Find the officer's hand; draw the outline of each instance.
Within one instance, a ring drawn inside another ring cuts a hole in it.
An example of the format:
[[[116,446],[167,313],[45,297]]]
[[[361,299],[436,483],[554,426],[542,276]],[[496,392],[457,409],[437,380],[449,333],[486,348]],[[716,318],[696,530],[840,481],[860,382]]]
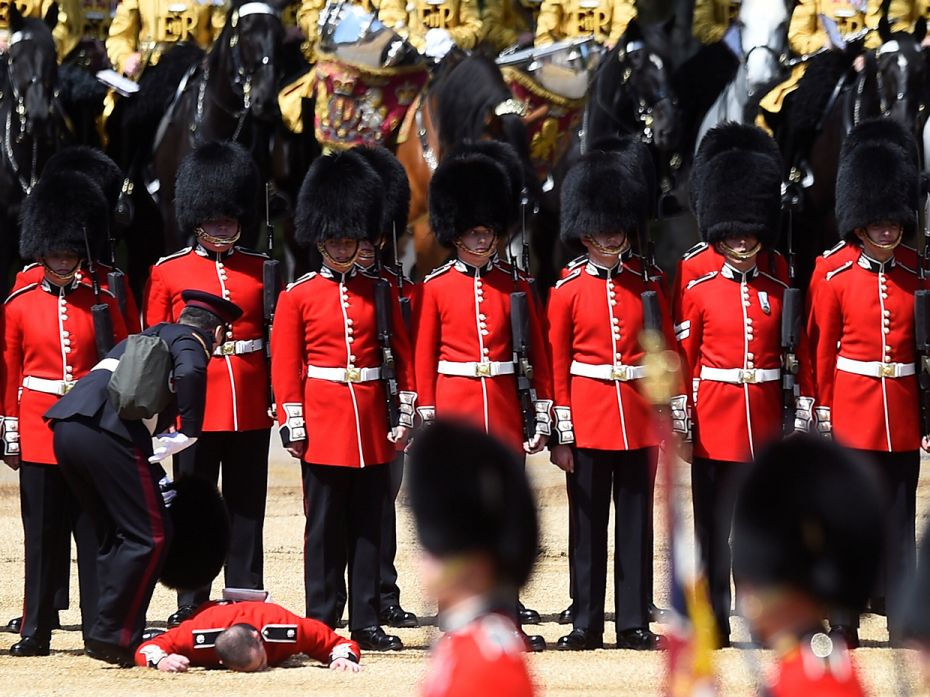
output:
[[[5,463],[14,471],[18,470],[20,466],[21,462],[21,455],[8,455],[3,458]]]
[[[306,451],[307,444],[306,440],[302,440],[298,441],[293,441],[285,448],[291,456],[297,459],[301,459]]]
[[[545,447],[548,441],[548,436],[542,435],[537,433],[528,441],[523,443],[524,450],[526,454],[534,454],[542,451]]]
[[[921,440],[921,448],[926,452],[930,453],[930,435],[924,435]],[[15,467],[12,469],[16,469]]]
[[[388,439],[391,443],[404,445],[409,440],[411,430],[405,426],[397,426],[389,431],[388,435]]]
[[[123,63],[123,73],[130,78],[135,77],[140,70],[142,59],[142,54],[138,52],[134,52],[127,56]]]
[[[338,658],[329,663],[329,669],[334,671],[356,673],[360,672],[361,668],[359,664],[344,658]]]
[[[574,463],[572,449],[566,445],[554,445],[550,450],[550,461],[564,471],[570,473],[574,473]]]
[[[164,432],[155,437],[158,445],[153,449],[153,454],[149,459],[149,463],[157,463],[162,461],[168,457],[178,453],[193,445],[197,441],[197,437],[189,437],[182,433],[178,432]]]
[[[856,72],[860,73],[865,69],[865,55],[861,54],[856,56],[853,62],[853,66]]]
[[[164,672],[187,672],[190,663],[188,658],[182,655],[176,654],[170,654],[160,659],[157,665],[157,670]]]
[[[534,42],[535,38],[535,33],[527,31],[520,34],[517,38],[516,44],[521,48],[524,48],[532,46]]]
[[[8,40],[6,36],[2,36],[0,39],[0,53],[5,53],[9,47]]]

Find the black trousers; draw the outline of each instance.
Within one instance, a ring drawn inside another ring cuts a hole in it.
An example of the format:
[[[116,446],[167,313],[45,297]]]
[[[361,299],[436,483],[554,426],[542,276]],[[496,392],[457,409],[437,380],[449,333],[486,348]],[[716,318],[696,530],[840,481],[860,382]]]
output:
[[[404,453],[400,452],[388,465],[389,469],[389,485],[386,491],[386,498],[382,511],[381,530],[380,579],[380,608],[385,609],[392,606],[400,605],[400,591],[397,583],[398,575],[395,565],[395,560],[397,549],[396,502],[402,484],[404,471]]]
[[[147,462],[152,450],[150,439],[141,437],[135,442],[127,441],[99,429],[91,420],[76,419],[54,423],[54,447],[65,479],[84,510],[94,520],[97,539],[97,574],[99,589],[96,618],[87,638],[132,649],[140,643],[146,614],[168,547],[172,532],[157,482],[165,475],[162,466]]]
[[[270,429],[236,432],[203,432],[195,445],[180,453],[175,459],[174,477],[196,475],[216,483],[222,466],[222,493],[230,521],[230,547],[225,566],[224,578],[226,587],[263,589],[263,530],[267,492]],[[178,604],[196,606],[209,600],[211,587],[207,585],[199,589],[178,592]]]
[[[306,605],[306,616],[323,622],[334,629],[339,616],[338,589],[342,586],[345,568],[348,564],[349,629],[356,630],[378,625],[380,598],[380,559],[382,508],[385,503],[390,476],[389,466],[385,464],[358,468],[302,463],[304,509],[306,517],[304,553]]]
[[[651,531],[657,449],[651,448],[628,451],[607,451],[578,448],[574,454],[575,471],[568,475],[573,536],[573,591],[574,627],[591,631],[598,634],[603,633],[608,549],[608,527],[611,493],[615,503],[615,533],[614,572],[616,627],[618,632],[628,629],[649,627],[649,599],[648,579],[644,571],[647,560],[652,561]]]
[[[52,623],[63,599],[59,596],[64,592],[64,607],[67,607],[68,578],[70,574],[70,539],[73,530],[78,549],[79,584],[81,596],[82,628],[86,637],[97,610],[96,541],[94,527],[88,516],[83,513],[76,499],[69,489],[59,467],[54,465],[22,462],[20,469],[20,497],[25,546],[25,583],[22,634],[46,641],[50,638]]]
[[[730,635],[730,617],[732,598],[730,583],[732,567],[731,550],[729,541],[735,504],[735,491],[740,473],[746,469],[746,464],[695,457],[692,466],[692,493],[696,535],[701,555],[701,561],[707,577],[711,604],[721,637],[726,638]]]

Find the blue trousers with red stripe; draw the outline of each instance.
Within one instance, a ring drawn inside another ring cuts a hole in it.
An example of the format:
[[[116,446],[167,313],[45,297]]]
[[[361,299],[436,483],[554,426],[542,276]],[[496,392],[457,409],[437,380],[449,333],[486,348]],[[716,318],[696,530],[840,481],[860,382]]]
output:
[[[76,419],[54,423],[54,447],[63,475],[84,510],[94,520],[97,534],[97,571],[99,586],[97,616],[87,638],[132,650],[140,643],[147,609],[164,561],[171,532],[158,484],[165,472],[160,465],[147,462],[151,451],[151,439],[141,426],[139,436],[133,443],[101,429],[90,420]]]

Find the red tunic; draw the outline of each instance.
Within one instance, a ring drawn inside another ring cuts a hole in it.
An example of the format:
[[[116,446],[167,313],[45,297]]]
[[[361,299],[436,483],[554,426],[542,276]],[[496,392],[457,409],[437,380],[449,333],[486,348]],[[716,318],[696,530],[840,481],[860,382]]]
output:
[[[144,299],[144,322],[147,327],[163,322],[176,322],[185,305],[181,295],[184,290],[197,289],[227,298],[242,308],[243,314],[227,332],[225,343],[228,349],[225,355],[214,355],[208,366],[206,401],[203,430],[209,432],[269,429],[273,422],[269,414],[269,384],[268,363],[264,346],[263,263],[268,259],[266,255],[237,248],[219,255],[208,252],[199,247],[185,249],[162,259],[152,268]]]
[[[63,393],[55,394],[50,390],[68,388],[92,369],[98,360],[91,309],[97,302],[89,285],[76,279],[63,289],[43,282],[29,284],[9,296],[4,307],[5,321],[3,354],[6,379],[3,399],[5,419],[18,419],[22,459],[28,463],[57,464],[53,448],[52,431],[42,417]],[[122,341],[127,335],[122,315],[115,300],[109,291],[101,290],[100,302],[109,305],[113,321],[114,343]],[[33,382],[35,378],[52,382],[40,384]]]
[[[171,654],[186,656],[194,666],[220,667],[220,663],[213,645],[217,633],[235,624],[250,624],[262,634],[269,666],[278,665],[295,654],[305,654],[312,658],[327,663],[350,652],[357,658],[362,654],[356,642],[341,637],[319,621],[303,618],[274,603],[246,601],[226,604],[212,604],[178,626],[140,645],[135,653],[135,663],[139,666],[154,665],[160,657]]]
[[[124,320],[127,330],[130,334],[141,332],[141,316],[133,294],[130,288],[128,276],[122,274],[123,295],[125,299],[126,309],[124,316]],[[40,263],[34,262],[27,265],[17,273],[11,292],[14,292],[32,283],[40,283],[44,277],[44,266]],[[108,273],[116,269],[98,261],[95,267],[95,274],[100,288],[110,291]],[[76,274],[76,278],[90,284],[90,280],[86,275],[86,270],[82,267]]]
[[[493,695],[497,697],[532,697],[535,693],[524,658],[525,646],[516,628],[508,618],[497,614],[487,614],[473,619],[463,626],[448,630],[436,644],[421,694],[425,697],[474,697],[480,695]]]
[[[918,277],[915,270],[894,259],[883,266],[860,254],[855,261],[849,260],[826,275],[817,292],[810,312],[819,332],[816,350],[817,404],[831,409],[833,432],[837,440],[849,447],[890,452],[916,450],[920,444],[917,376],[887,377],[864,375],[838,369],[837,362],[840,357],[848,359],[914,368],[916,358],[914,328],[914,293],[925,285]]]
[[[687,377],[700,382],[691,395],[695,428],[694,455],[710,459],[739,462],[750,462],[763,445],[781,436],[783,402],[780,375],[769,381],[733,383],[713,379],[706,369],[780,371],[782,357],[780,344],[782,297],[786,287],[783,282],[755,268],[743,274],[724,264],[718,269],[688,283],[681,294],[680,323],[676,326]],[[805,359],[798,379],[802,395],[811,395],[812,389]]]
[[[343,275],[325,268],[319,273],[309,273],[291,284],[279,299],[272,334],[272,376],[280,423],[286,440],[304,440],[293,436],[294,428],[307,438],[307,449],[303,459],[308,463],[355,467],[386,463],[394,457],[395,447],[389,440],[384,386],[381,380],[341,382],[307,376],[308,366],[343,371],[381,367],[382,359],[376,331],[374,287],[380,280],[355,268]],[[413,393],[411,349],[405,332],[395,331],[393,348],[400,391]],[[394,304],[393,327],[403,327],[399,306]]]
[[[774,697],[866,697],[847,649],[836,646],[827,658],[819,658],[813,654],[809,645],[806,643],[794,648],[781,656],[770,679],[769,694]]]
[[[529,283],[521,278],[515,285],[511,273],[495,260],[478,270],[458,260],[453,260],[437,269],[424,280],[414,321],[416,376],[421,415],[460,418],[497,436],[521,453],[524,440],[523,423],[515,376],[511,374],[483,377],[440,374],[440,360],[452,363],[512,363],[514,357],[510,313],[510,294],[516,290],[532,295]],[[537,432],[549,435],[549,408],[551,404],[551,374],[538,303],[531,299],[528,303],[530,318],[530,359],[533,366],[538,415]]]
[[[659,277],[646,288],[641,274],[642,261],[637,257],[629,256],[611,272],[590,262],[576,265],[568,277],[559,282],[550,294],[548,310],[549,342],[551,348],[556,429],[560,444],[575,443],[578,447],[605,450],[633,450],[657,445],[659,441],[654,428],[654,413],[651,404],[641,393],[642,379],[624,381],[573,374],[572,362],[605,369],[611,366],[640,366],[644,355],[639,339],[643,323],[641,293],[645,290],[658,290],[667,345],[674,345],[669,317]],[[584,367],[577,366],[574,373],[584,372]]]

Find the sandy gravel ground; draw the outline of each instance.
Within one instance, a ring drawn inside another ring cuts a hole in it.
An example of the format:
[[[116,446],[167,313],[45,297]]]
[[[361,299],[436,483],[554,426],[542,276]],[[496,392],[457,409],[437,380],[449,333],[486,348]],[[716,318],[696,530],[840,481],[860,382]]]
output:
[[[398,564],[404,606],[420,615],[426,627],[397,631],[408,649],[396,654],[365,654],[363,673],[352,676],[333,674],[308,659],[294,659],[287,666],[259,674],[240,675],[217,671],[194,670],[187,675],[168,675],[145,669],[120,670],[87,659],[81,652],[76,572],[72,574],[71,609],[62,613],[63,630],[54,632],[50,658],[12,658],[7,650],[17,637],[0,634],[0,695],[93,695],[100,697],[131,695],[205,695],[228,694],[294,695],[312,690],[316,695],[389,697],[415,694],[427,664],[427,651],[437,636],[434,608],[423,598],[417,574],[417,549],[410,517],[404,507],[401,493]],[[531,670],[544,695],[662,695],[663,655],[609,649],[569,654],[550,651],[530,657]],[[542,523],[541,556],[534,576],[522,599],[543,615],[543,625],[530,630],[543,634],[552,645],[568,629],[555,623],[556,615],[567,605],[567,510],[563,475],[543,457],[536,457],[528,466],[539,501]],[[299,613],[304,606],[301,549],[303,520],[298,466],[279,448],[273,445],[270,488],[265,536],[265,580],[276,601]],[[889,650],[882,617],[865,616],[861,633],[864,647],[854,654],[871,695],[922,694],[912,652]],[[16,475],[0,464],[0,621],[20,613],[22,589],[22,532]],[[759,674],[772,660],[766,652],[748,649],[748,635],[741,620],[734,619],[736,647],[716,653],[723,695],[754,695]],[[667,546],[660,513],[656,515],[656,595],[660,605],[666,596]],[[149,624],[159,626],[175,607],[173,593],[159,586],[149,611]],[[919,490],[920,528],[925,524],[930,496],[930,482],[925,467]],[[604,641],[613,645],[613,627],[609,624]],[[612,608],[612,592],[608,587],[607,608]],[[687,495],[687,483],[682,484],[680,493]],[[217,582],[214,595],[222,588]]]

